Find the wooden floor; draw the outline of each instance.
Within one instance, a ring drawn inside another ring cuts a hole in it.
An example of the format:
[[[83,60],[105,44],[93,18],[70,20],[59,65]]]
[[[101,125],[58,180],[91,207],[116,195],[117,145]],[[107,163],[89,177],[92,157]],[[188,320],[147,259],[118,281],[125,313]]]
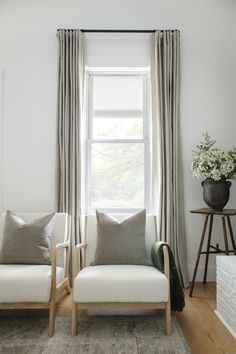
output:
[[[189,289],[185,289],[185,296],[186,306],[183,312],[176,313],[177,319],[187,340],[193,354],[236,354],[236,341],[223,325],[214,312],[216,305],[215,297],[216,295],[216,290],[215,283],[208,283],[205,285],[201,283],[196,283],[194,287],[193,298],[188,297]],[[58,307],[58,314],[65,315],[70,315],[71,307],[71,297],[66,297]],[[116,312],[114,311],[106,311],[105,315],[113,314]],[[146,311],[142,311],[142,315],[148,312]],[[102,313],[99,314],[104,314],[104,310]],[[138,312],[132,312],[136,314]]]
[[[176,314],[179,323],[190,347],[193,354],[236,354],[236,341],[232,335],[228,331],[217,317],[214,312],[216,308],[216,288],[215,283],[208,283],[205,285],[201,283],[196,283],[194,289],[192,298],[188,297],[189,290],[185,290],[185,296],[186,306],[183,312]]]
[[[208,283],[205,285],[201,283],[196,283],[194,288],[193,297],[189,298],[189,289],[185,289],[185,298],[186,306],[183,312],[176,312],[176,316],[193,354],[236,354],[236,341],[223,325],[214,312],[216,305],[216,290],[215,283]],[[107,311],[91,311],[87,314],[113,315],[111,314],[152,314],[156,312],[150,310],[138,311],[105,310]],[[58,306],[57,311],[58,315],[70,316],[71,312],[71,295],[64,297]],[[5,310],[0,312],[0,316],[16,315],[14,314],[24,310],[16,311],[11,310],[9,311]],[[42,314],[42,312],[47,315],[47,310],[37,310],[37,314]],[[24,311],[24,315],[29,314],[30,316],[30,311],[28,312]],[[86,310],[82,312],[86,315]]]

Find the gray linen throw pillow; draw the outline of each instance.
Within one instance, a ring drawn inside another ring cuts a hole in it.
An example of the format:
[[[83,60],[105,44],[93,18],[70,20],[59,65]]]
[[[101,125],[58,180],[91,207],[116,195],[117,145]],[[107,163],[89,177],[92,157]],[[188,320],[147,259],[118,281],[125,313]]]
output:
[[[0,263],[7,264],[51,264],[51,240],[53,229],[55,213],[48,214],[35,220],[30,223],[26,223],[19,217],[12,212],[8,210],[5,217],[5,226],[3,236],[2,248],[0,255]]]
[[[114,218],[104,213],[96,211],[97,221],[97,245],[95,254],[95,258],[91,264],[92,265],[121,264],[150,265],[146,254],[145,237],[146,211],[143,210],[125,219],[121,222],[119,222]]]

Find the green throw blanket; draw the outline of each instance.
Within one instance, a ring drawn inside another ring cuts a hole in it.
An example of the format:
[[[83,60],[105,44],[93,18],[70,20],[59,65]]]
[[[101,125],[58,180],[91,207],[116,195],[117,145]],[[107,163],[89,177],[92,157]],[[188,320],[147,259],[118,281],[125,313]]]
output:
[[[151,251],[151,255],[153,263],[157,269],[164,273],[164,259],[163,246],[167,246],[168,248],[169,253],[170,273],[170,289],[171,305],[171,309],[174,311],[182,311],[185,306],[185,302],[184,295],[181,285],[178,272],[176,266],[174,257],[172,251],[170,247],[167,243],[160,241],[155,243],[152,247]]]

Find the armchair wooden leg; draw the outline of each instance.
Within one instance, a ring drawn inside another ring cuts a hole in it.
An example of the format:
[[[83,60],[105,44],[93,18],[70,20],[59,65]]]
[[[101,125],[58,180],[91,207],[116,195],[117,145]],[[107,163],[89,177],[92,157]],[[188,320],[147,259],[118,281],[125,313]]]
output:
[[[171,315],[170,300],[169,300],[166,305],[165,315],[166,317],[166,333],[169,337],[172,333],[171,317]]]
[[[56,301],[55,296],[52,296],[52,298],[50,302],[49,317],[49,330],[48,334],[51,338],[54,334],[55,328],[55,323],[56,307]]]
[[[72,299],[72,323],[71,332],[72,336],[76,336],[77,334],[77,305]]]
[[[65,288],[67,292],[67,294],[70,294],[71,292],[71,288],[69,282],[68,280],[65,286]]]

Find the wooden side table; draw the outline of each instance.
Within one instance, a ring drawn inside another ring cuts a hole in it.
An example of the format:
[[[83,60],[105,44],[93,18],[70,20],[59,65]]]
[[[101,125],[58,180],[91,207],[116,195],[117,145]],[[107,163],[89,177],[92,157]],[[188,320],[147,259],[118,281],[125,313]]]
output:
[[[215,211],[208,208],[199,208],[201,209],[191,210],[191,213],[200,214],[205,215],[205,219],[202,232],[201,238],[196,261],[194,272],[189,295],[191,298],[192,294],[199,263],[200,257],[204,253],[206,256],[205,262],[204,279],[204,283],[206,283],[208,266],[209,254],[223,253],[227,255],[232,252],[236,255],[236,248],[230,217],[236,215],[236,209],[225,209],[221,212]],[[218,244],[215,246],[211,245],[211,240],[213,220],[213,216],[217,216],[221,217],[222,222],[224,242],[225,246],[225,250],[220,249]],[[208,224],[209,218],[210,216],[210,221],[209,225],[208,232],[207,246],[206,251],[202,251],[203,243],[205,238],[207,226]],[[232,245],[232,250],[229,249],[228,238],[227,227],[228,225],[228,229]],[[227,226],[225,225],[227,220]]]

